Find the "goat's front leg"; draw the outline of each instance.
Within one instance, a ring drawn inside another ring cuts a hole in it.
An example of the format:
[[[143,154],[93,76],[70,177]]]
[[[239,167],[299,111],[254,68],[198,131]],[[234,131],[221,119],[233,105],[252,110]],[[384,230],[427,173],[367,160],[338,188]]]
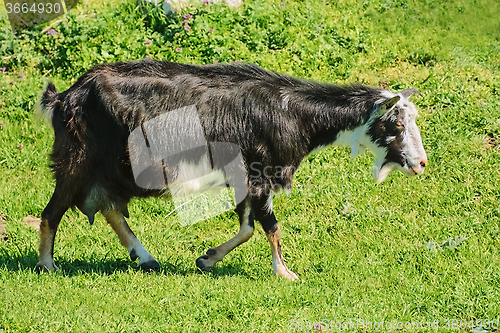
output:
[[[155,258],[147,251],[131,230],[126,221],[122,213],[118,211],[111,211],[104,214],[105,218],[117,235],[122,245],[127,248],[131,260],[134,261],[139,258],[138,264],[141,269],[148,270],[155,270],[159,268],[159,265]]]
[[[248,199],[238,204],[235,210],[238,213],[240,222],[240,228],[238,233],[232,238],[226,242],[214,248],[210,248],[207,253],[196,260],[196,264],[198,268],[205,270],[212,268],[217,262],[222,260],[228,253],[241,244],[250,239],[253,234],[254,228],[254,221],[251,212],[250,204]]]
[[[272,209],[272,197],[268,197],[266,201],[265,198],[261,198],[257,199],[252,202],[252,208],[257,220],[260,222],[264,230],[270,245],[272,257],[272,262],[274,274],[285,278],[292,281],[298,280],[297,275],[287,268],[282,255],[281,246],[281,235],[278,223]]]

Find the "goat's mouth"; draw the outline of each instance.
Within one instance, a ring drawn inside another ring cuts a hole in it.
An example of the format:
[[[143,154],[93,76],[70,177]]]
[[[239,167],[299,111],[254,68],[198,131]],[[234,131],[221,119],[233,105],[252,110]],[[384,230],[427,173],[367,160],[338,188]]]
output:
[[[407,160],[406,159],[406,164],[408,169],[407,173],[410,175],[418,175],[423,173],[425,168],[425,165],[419,164],[421,165],[413,165]]]
[[[417,171],[415,171],[413,167],[408,167],[408,175],[416,175],[418,174]]]
[[[413,165],[406,159],[404,164],[402,165],[396,162],[386,161],[379,167],[375,167],[374,173],[374,177],[377,183],[383,182],[390,173],[395,170],[399,170],[407,175],[412,176],[418,175],[423,173],[425,167],[421,165]]]

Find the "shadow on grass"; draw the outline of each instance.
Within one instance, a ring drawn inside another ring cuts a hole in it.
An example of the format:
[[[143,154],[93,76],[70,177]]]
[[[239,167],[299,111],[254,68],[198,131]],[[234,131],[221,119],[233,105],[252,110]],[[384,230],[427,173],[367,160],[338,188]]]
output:
[[[220,264],[209,271],[203,271],[197,268],[193,262],[192,268],[182,268],[167,262],[160,262],[160,269],[157,271],[142,271],[138,266],[136,262],[129,261],[131,260],[98,258],[89,260],[85,259],[66,259],[60,258],[55,261],[60,271],[54,273],[69,277],[85,274],[93,274],[110,275],[121,272],[127,272],[131,270],[144,272],[144,274],[152,274],[182,276],[197,275],[204,275],[208,278],[215,278],[231,276],[239,276],[247,278],[252,277],[239,266],[224,266]],[[0,269],[11,271],[29,271],[36,272],[35,268],[38,261],[38,252],[33,249],[23,249],[24,254],[20,252],[17,254],[7,253],[6,249],[0,249]]]

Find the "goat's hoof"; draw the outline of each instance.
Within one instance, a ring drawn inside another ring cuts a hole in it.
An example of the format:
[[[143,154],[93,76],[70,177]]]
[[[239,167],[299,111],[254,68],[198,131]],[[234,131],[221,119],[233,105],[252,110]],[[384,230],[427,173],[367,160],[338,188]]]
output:
[[[155,260],[150,260],[139,265],[140,269],[144,270],[145,271],[152,271],[159,270],[160,266],[158,262]]]
[[[213,263],[212,266],[209,262],[210,258],[208,255],[202,255],[204,256],[200,256],[196,261],[196,265],[199,269],[204,270],[209,270],[213,267]]]
[[[38,263],[35,268],[35,270],[38,274],[43,273],[59,272],[59,268],[54,264],[48,264]]]
[[[296,274],[291,271],[287,269],[282,269],[284,270],[278,270],[275,275],[278,277],[281,277],[286,279],[290,281],[295,281],[299,280],[299,279]]]

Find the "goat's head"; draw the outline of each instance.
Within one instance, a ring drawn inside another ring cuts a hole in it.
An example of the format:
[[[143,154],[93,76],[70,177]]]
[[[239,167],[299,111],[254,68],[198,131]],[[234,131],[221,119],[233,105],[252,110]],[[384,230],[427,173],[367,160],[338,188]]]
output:
[[[408,100],[411,95],[415,93],[421,94],[415,87],[396,94],[388,92],[384,92],[385,98],[378,106],[376,110],[372,115],[365,127],[368,141],[365,145],[375,154],[375,165],[374,176],[378,183],[382,182],[392,170],[399,170],[409,175],[416,175],[422,173],[427,162],[427,157],[422,144],[420,133],[415,121],[418,116],[418,112],[414,104]]]

